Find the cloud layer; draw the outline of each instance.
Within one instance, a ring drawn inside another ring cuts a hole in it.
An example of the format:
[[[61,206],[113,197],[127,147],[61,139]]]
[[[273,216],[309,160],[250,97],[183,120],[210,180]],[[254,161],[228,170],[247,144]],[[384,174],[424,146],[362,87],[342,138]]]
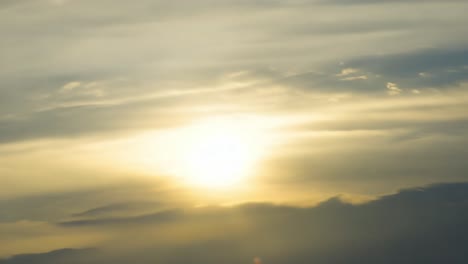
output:
[[[438,263],[442,262],[459,263],[466,262],[465,246],[468,241],[467,211],[468,187],[467,183],[434,185],[422,188],[407,189],[363,204],[354,205],[344,202],[337,197],[308,208],[267,204],[248,204],[226,208],[214,207],[181,209],[178,213],[169,211],[132,217],[125,216],[103,217],[82,216],[85,220],[49,223],[67,229],[89,231],[94,230],[107,234],[109,238],[90,249],[59,249],[47,253],[19,255],[0,261],[1,264],[22,263],[79,263],[83,261],[90,263],[125,263],[132,261],[143,263],[165,262],[182,263],[189,261],[193,263],[249,263],[259,256],[264,263],[283,263],[287,261],[301,263],[360,263],[364,262],[383,263]]]
[[[468,175],[468,112],[468,29],[468,1],[296,0],[199,0],[183,1],[141,0],[136,3],[124,0],[5,0],[0,3],[0,207],[0,264],[29,263],[257,263],[466,263]],[[160,164],[168,162],[182,142],[189,142],[192,134],[180,131],[215,118],[223,118],[248,136],[260,134],[248,144],[263,143],[261,152],[244,184],[228,190],[207,190],[190,185]]]

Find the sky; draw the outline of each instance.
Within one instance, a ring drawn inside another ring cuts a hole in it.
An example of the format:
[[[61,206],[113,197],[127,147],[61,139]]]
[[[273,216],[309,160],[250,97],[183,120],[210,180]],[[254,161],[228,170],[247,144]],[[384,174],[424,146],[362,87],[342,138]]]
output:
[[[39,263],[191,263],[198,264],[221,263],[468,263],[464,250],[468,245],[468,27],[468,0],[201,0],[180,1],[146,0],[1,0],[0,11],[0,264]]]

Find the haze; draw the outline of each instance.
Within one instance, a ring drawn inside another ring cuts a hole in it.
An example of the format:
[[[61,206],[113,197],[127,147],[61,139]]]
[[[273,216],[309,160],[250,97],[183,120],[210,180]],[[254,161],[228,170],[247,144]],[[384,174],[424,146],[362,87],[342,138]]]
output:
[[[468,31],[467,0],[385,0],[176,0],[172,1],[152,0],[2,0],[0,10],[0,264],[147,263],[199,264],[236,263],[272,264],[277,263],[468,263]]]

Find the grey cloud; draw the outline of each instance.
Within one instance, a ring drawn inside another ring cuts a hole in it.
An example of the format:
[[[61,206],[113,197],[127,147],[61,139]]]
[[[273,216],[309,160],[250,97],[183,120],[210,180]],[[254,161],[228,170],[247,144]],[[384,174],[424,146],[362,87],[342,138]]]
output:
[[[168,207],[179,206],[184,203],[183,200],[173,198],[173,194],[169,192],[167,184],[162,181],[152,181],[148,182],[130,181],[123,184],[119,184],[115,183],[108,186],[81,189],[81,190],[58,193],[39,194],[21,197],[16,197],[0,200],[0,210],[5,213],[0,214],[0,223],[4,222],[33,221],[49,221],[54,222],[69,218],[80,219],[84,217],[105,217],[109,215],[127,217],[131,215],[140,214],[157,210],[167,210]]]
[[[90,258],[85,256],[91,255],[97,251],[94,249],[80,249],[64,248],[45,253],[29,254],[17,255],[12,257],[8,259],[0,260],[0,264],[38,264],[61,263],[67,263],[76,264],[90,261]]]
[[[272,36],[279,35],[293,39],[297,38],[305,40],[309,37],[319,36],[323,38],[330,37],[348,36],[348,37],[360,35],[364,37],[374,34],[392,34],[396,37],[412,31],[423,31],[436,33],[444,30],[448,28],[460,28],[460,21],[448,19],[440,16],[422,17],[407,14],[401,15],[397,18],[381,11],[379,8],[373,7],[376,13],[365,17],[350,13],[343,12],[341,19],[335,20],[331,20],[316,18],[286,21],[275,27],[271,27],[269,23],[261,24],[257,26],[262,29],[262,31],[270,33]],[[360,13],[358,7],[350,7],[353,12]]]
[[[411,52],[362,57],[349,60],[347,66],[363,69],[364,71],[379,75],[386,81],[396,82],[404,86],[421,88],[428,87],[436,87],[436,88],[456,85],[467,80],[468,72],[468,50],[464,49],[429,49],[425,50],[418,50]]]
[[[437,181],[442,177],[447,181],[457,181],[465,179],[468,168],[466,161],[468,141],[465,136],[468,132],[468,121],[464,112],[466,101],[462,99],[458,101],[454,99],[463,96],[450,94],[445,98],[450,98],[450,103],[435,103],[429,99],[401,101],[390,99],[387,104],[375,102],[368,105],[362,102],[351,103],[351,107],[347,108],[345,102],[338,112],[333,111],[334,107],[329,108],[330,114],[323,119],[318,118],[299,125],[288,128],[284,133],[292,133],[293,141],[276,152],[289,154],[271,158],[263,164],[266,171],[262,171],[262,181],[278,184],[298,186],[311,184],[311,186],[324,184],[344,191],[348,189],[359,193],[386,192],[391,185],[397,186],[404,182],[419,184]],[[369,189],[367,184],[371,182],[384,187]],[[294,139],[294,134],[305,135]]]
[[[83,106],[58,107],[53,109],[35,112],[19,117],[0,120],[0,143],[13,142],[38,139],[43,138],[69,138],[112,131],[131,132],[142,128],[147,129],[154,129],[164,127],[171,127],[179,125],[190,117],[179,114],[169,114],[168,111],[172,105],[174,108],[173,99],[159,100],[158,99],[141,101],[131,103],[105,104],[96,103],[98,104],[87,103]],[[151,107],[147,106],[150,104],[156,104]]]
[[[381,197],[373,201],[357,205],[348,204],[337,198],[333,198],[314,207],[304,208],[266,204],[250,204],[227,208],[213,208],[194,212],[175,218],[179,221],[172,222],[174,227],[190,223],[205,223],[203,231],[205,238],[195,237],[185,242],[174,245],[157,243],[168,238],[148,237],[144,234],[150,227],[157,228],[161,223],[159,218],[153,219],[154,226],[146,225],[140,229],[133,229],[132,235],[146,242],[147,246],[132,249],[132,238],[126,238],[127,250],[116,253],[111,244],[106,246],[99,253],[78,251],[74,256],[67,250],[35,255],[26,255],[30,263],[72,263],[77,259],[87,259],[89,263],[126,263],[130,261],[142,263],[186,263],[189,259],[191,263],[236,263],[251,262],[254,257],[261,257],[266,263],[283,263],[287,262],[302,263],[396,263],[463,263],[467,261],[465,251],[468,240],[468,183],[463,183],[430,185],[422,188],[406,189],[394,194]],[[3,264],[18,263],[19,256],[0,261]],[[127,221],[125,228],[137,227],[141,222]],[[221,228],[225,232],[209,235],[214,231]],[[166,228],[171,225],[171,221],[163,223]],[[57,259],[56,255],[65,256]]]
[[[338,77],[337,75],[340,71],[332,72],[319,72],[321,73],[314,72],[302,73],[284,78],[279,82],[284,85],[301,89],[311,90],[323,93],[332,93],[349,91],[350,92],[362,93],[377,92],[381,91],[380,87],[384,87],[384,82],[377,80],[372,76],[368,77],[370,79],[343,80],[347,77]]]
[[[394,54],[355,57],[350,59],[343,64],[325,65],[316,72],[310,72],[300,73],[285,77],[278,77],[272,82],[299,88],[313,90],[324,93],[344,92],[363,93],[379,93],[384,94],[386,91],[385,87],[390,83],[394,83],[403,89],[407,89],[406,93],[415,88],[419,89],[452,87],[468,80],[468,51],[464,49],[426,49]],[[340,76],[340,72],[348,68],[355,69],[355,72]]]
[[[125,203],[119,203],[111,204],[90,209],[86,210],[82,212],[73,214],[72,217],[102,217],[110,214],[111,215],[118,213],[119,214],[125,214],[138,212],[146,210],[150,208],[153,210],[159,207],[161,204],[157,202],[127,202]]]
[[[418,89],[425,95],[429,88],[453,88],[468,80],[468,59],[466,31],[465,1],[340,0],[322,1],[253,1],[243,0],[141,1],[137,3],[121,0],[75,0],[63,1],[7,0],[0,3],[1,60],[0,65],[0,144],[39,139],[64,138],[176,126],[191,118],[181,111],[171,111],[172,107],[241,102],[240,98],[250,98],[238,104],[285,113],[308,115],[335,113],[333,107],[327,108],[308,96],[316,96],[325,101],[333,94],[358,94],[357,101],[369,95],[379,105],[389,83],[402,90],[401,97],[409,95],[409,89]],[[38,221],[58,224],[54,228],[73,232],[88,228],[111,237],[103,247],[113,249],[98,256],[87,251],[61,250],[54,252],[13,257],[0,263],[150,263],[249,263],[257,255],[267,263],[407,263],[466,263],[464,249],[468,243],[466,204],[467,184],[448,184],[404,191],[361,205],[352,205],[335,198],[312,208],[253,204],[230,208],[180,209],[166,193],[147,189],[141,186],[126,188],[113,187],[87,191],[13,198],[0,201],[0,222],[7,227],[18,221]],[[367,108],[347,120],[328,122],[318,121],[298,132],[335,133],[339,136],[306,139],[291,147],[307,152],[273,161],[272,174],[266,174],[265,185],[276,180],[281,187],[339,186],[333,190],[371,194],[387,192],[395,186],[404,186],[430,182],[467,180],[467,120],[458,113],[465,110],[466,101],[458,104],[420,108],[416,106],[394,107],[388,111],[399,112],[393,116]],[[223,77],[237,71],[247,72],[229,81],[254,82],[245,89],[233,92],[221,91],[219,97],[198,95],[160,99],[149,98],[154,93],[174,90],[178,91],[225,85]],[[69,82],[103,83],[102,92],[71,89],[67,94],[60,91]],[[181,233],[163,236],[164,227],[171,227]],[[270,100],[269,92],[254,92],[276,90],[282,90]],[[7,168],[9,181],[18,173]],[[356,68],[354,73],[342,74],[345,68]],[[113,250],[114,242],[125,246]],[[414,111],[418,117],[408,119]]]
[[[92,226],[105,226],[137,224],[145,224],[152,223],[150,224],[169,222],[173,222],[178,219],[179,219],[182,214],[179,210],[168,210],[152,214],[133,217],[111,218],[88,219],[82,220],[77,220],[62,222],[58,224],[61,226],[69,227]]]
[[[10,115],[29,114],[37,108],[71,100],[94,100],[81,94],[58,97],[49,97],[67,82],[79,81],[84,83],[129,78],[133,80],[123,85],[110,85],[106,91],[105,99],[125,98],[136,94],[143,95],[159,90],[166,90],[170,82],[198,83],[202,80],[209,82],[223,74],[238,70],[256,71],[271,66],[284,73],[297,65],[302,65],[298,75],[278,82],[309,88],[313,86],[322,92],[351,89],[358,91],[380,91],[385,89],[386,80],[369,77],[365,80],[342,81],[333,76],[341,70],[334,68],[322,75],[309,74],[312,68],[321,72],[318,62],[334,60],[338,57],[346,61],[357,53],[369,54],[371,49],[388,50],[388,45],[376,43],[373,38],[344,42],[348,33],[360,33],[409,29],[413,31],[429,27],[445,32],[444,27],[460,24],[458,19],[439,14],[434,18],[412,18],[412,14],[403,19],[387,15],[380,19],[381,10],[364,20],[358,12],[351,16],[342,10],[324,10],[324,15],[329,13],[340,18],[336,22],[314,16],[304,17],[303,12],[317,8],[315,1],[219,1],[205,0],[185,2],[143,1],[138,5],[130,4],[126,1],[65,1],[60,5],[53,5],[53,1],[24,1],[14,6],[10,0],[6,5],[14,7],[3,11],[1,29],[5,41],[1,48],[4,52],[0,76],[0,116]],[[418,84],[456,84],[465,72],[461,72],[443,73],[419,80]],[[28,125],[8,121],[1,126],[7,127],[5,134],[28,134]],[[45,124],[43,117],[34,115],[31,125]],[[220,12],[235,16],[227,21],[218,22]],[[332,33],[343,37],[336,39],[315,34]],[[464,40],[456,39],[451,34],[450,41],[461,46]],[[310,35],[308,40],[294,39],[293,35]],[[278,16],[277,10],[286,10],[289,16]],[[408,44],[404,51],[421,45]],[[341,46],[342,42],[350,45],[350,50]],[[35,45],[26,45],[32,38]],[[63,122],[60,118],[51,117],[58,122]],[[55,128],[59,135],[62,128]],[[82,109],[87,118],[87,109]],[[35,136],[23,135],[27,139]],[[363,48],[356,49],[356,43]],[[141,83],[151,83],[144,87]],[[446,8],[455,12],[455,8]]]
[[[313,121],[312,123],[293,127],[292,129],[306,130],[313,132],[342,132],[365,131],[382,131],[395,132],[395,137],[398,138],[403,135],[409,140],[414,140],[426,138],[431,136],[456,137],[464,135],[468,132],[468,117],[453,118],[447,113],[447,119],[435,119],[431,120],[414,118],[397,118],[390,120],[384,116],[389,112],[381,111],[381,117],[370,116],[363,113],[356,113],[354,117],[349,117],[349,120],[339,120],[341,121],[331,120]],[[451,107],[442,106],[432,107],[428,105],[421,107],[412,106],[411,109],[414,113],[426,111],[428,113],[447,111],[446,110]],[[451,111],[460,111],[465,105],[458,105],[454,104]],[[378,113],[378,110],[374,110],[374,113]],[[402,110],[403,115],[406,110]]]
[[[262,178],[263,182],[273,184],[282,184],[290,186],[325,186],[321,188],[359,193],[374,194],[388,191],[391,186],[400,186],[404,184],[421,184],[438,181],[442,178],[446,181],[458,181],[465,180],[468,167],[466,163],[466,147],[468,143],[463,137],[461,133],[456,137],[430,136],[420,139],[408,138],[413,136],[405,133],[401,135],[396,132],[382,133],[362,132],[356,132],[357,136],[351,136],[346,139],[342,139],[347,132],[336,136],[324,137],[319,140],[304,140],[299,144],[291,146],[298,153],[282,158],[273,158],[265,163],[265,167],[270,168],[274,165],[274,169],[266,169],[265,174]],[[375,186],[369,189],[369,185]]]

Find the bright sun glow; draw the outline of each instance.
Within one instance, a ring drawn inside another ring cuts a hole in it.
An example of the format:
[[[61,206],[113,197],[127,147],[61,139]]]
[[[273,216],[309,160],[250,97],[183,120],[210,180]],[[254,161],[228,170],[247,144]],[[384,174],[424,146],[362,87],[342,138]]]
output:
[[[273,130],[284,121],[256,116],[236,116],[224,117],[213,117],[195,121],[185,126],[142,134],[132,139],[128,139],[119,146],[120,149],[125,149],[120,164],[128,168],[135,169],[152,176],[170,176],[175,180],[191,186],[214,189],[239,188],[244,189],[252,184],[250,178],[261,169],[259,163],[265,156],[272,145],[278,141]]]
[[[172,168],[173,172],[193,184],[205,187],[229,187],[239,183],[252,171],[254,164],[260,153],[260,145],[256,134],[253,130],[241,125],[232,123],[225,120],[211,120],[188,127],[182,134],[181,141],[179,145],[180,152],[175,163],[176,168]]]

